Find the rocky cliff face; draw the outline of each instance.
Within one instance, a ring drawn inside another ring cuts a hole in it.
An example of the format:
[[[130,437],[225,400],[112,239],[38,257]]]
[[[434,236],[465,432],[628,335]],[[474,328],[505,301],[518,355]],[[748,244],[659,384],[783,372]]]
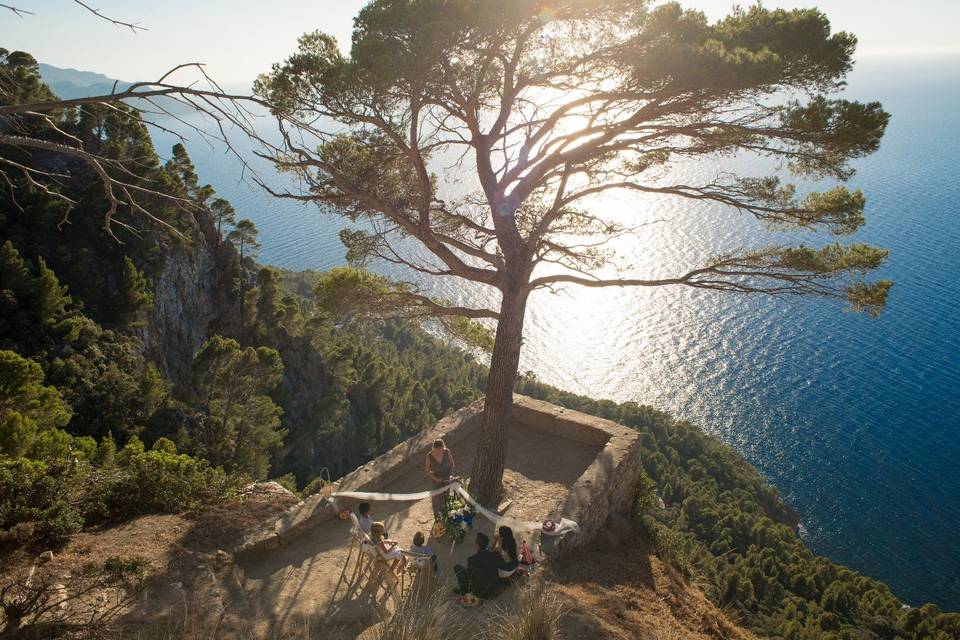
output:
[[[197,216],[183,238],[160,246],[160,266],[152,276],[154,302],[140,331],[144,356],[155,364],[166,379],[175,385],[186,386],[191,383],[193,358],[208,338],[215,334],[236,338],[245,344],[240,288],[241,277],[250,287],[260,266],[247,258],[242,265],[233,246],[222,240],[208,217],[202,214]],[[283,408],[283,426],[290,431],[283,448],[276,453],[274,462],[299,469],[313,469],[318,454],[316,436],[324,420],[338,414],[337,407],[329,405],[329,388],[336,383],[321,354],[308,336],[292,336],[283,331],[276,342],[262,344],[279,350],[284,363],[283,380],[274,397]]]
[[[194,224],[181,239],[163,249],[162,265],[154,280],[154,303],[148,314],[146,324],[141,330],[144,355],[155,363],[165,377],[175,383],[181,384],[189,381],[191,361],[209,335],[224,329],[224,325],[239,322],[239,278],[241,267],[237,254],[230,243],[221,241],[214,226],[207,216],[201,214],[194,219]]]
[[[322,429],[322,421],[329,417],[335,408],[329,405],[329,388],[335,384],[333,376],[309,336],[294,336],[284,335],[279,344],[274,345],[281,355],[284,365],[284,373],[278,399],[284,410],[283,422],[289,433],[284,445],[274,458],[277,464],[285,462],[286,466],[307,469],[315,467],[318,453],[316,433]]]

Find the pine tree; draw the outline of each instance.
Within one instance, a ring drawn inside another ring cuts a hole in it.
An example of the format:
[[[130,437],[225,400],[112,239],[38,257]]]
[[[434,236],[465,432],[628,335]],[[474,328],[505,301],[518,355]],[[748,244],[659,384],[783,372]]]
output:
[[[144,323],[141,312],[152,304],[153,299],[147,280],[142,271],[138,270],[133,262],[128,256],[124,256],[124,264],[121,284],[116,306],[116,311],[122,321],[131,326],[140,326]]]
[[[284,366],[276,350],[264,347],[243,349],[235,340],[214,336],[202,346],[194,361],[194,392],[198,403],[207,415],[197,436],[198,452],[215,464],[246,473],[255,478],[265,478],[269,468],[271,454],[282,444],[286,431],[280,428],[281,410],[268,395],[280,382]]]
[[[252,310],[255,317],[253,325],[255,334],[261,338],[276,337],[281,327],[285,317],[279,271],[269,268],[264,268],[257,273],[257,281],[256,298]]]
[[[29,268],[12,243],[8,239],[0,248],[0,290],[6,290],[18,298],[23,298],[31,288],[32,278]]]
[[[827,16],[814,9],[769,9],[758,3],[714,22],[673,2],[655,3],[638,0],[473,1],[469,2],[370,0],[355,18],[352,45],[346,53],[333,36],[316,31],[302,35],[297,52],[258,79],[254,88],[288,123],[282,146],[273,154],[276,168],[296,174],[295,188],[279,195],[317,204],[364,226],[341,236],[353,265],[377,258],[409,267],[409,272],[459,278],[496,290],[495,305],[460,306],[421,296],[414,285],[349,291],[350,299],[388,315],[450,316],[497,321],[470,490],[482,503],[495,504],[500,492],[527,305],[532,292],[575,286],[598,288],[681,286],[718,291],[829,298],[875,316],[884,307],[892,281],[866,277],[886,261],[887,251],[860,243],[813,248],[808,246],[728,247],[705,251],[700,260],[677,272],[645,271],[610,241],[635,231],[636,221],[616,215],[597,196],[614,193],[647,201],[663,196],[735,209],[784,230],[821,230],[847,235],[864,225],[865,195],[842,184],[855,173],[851,162],[877,151],[890,116],[878,102],[854,102],[841,97],[857,41],[851,33],[833,32]],[[771,157],[795,176],[838,181],[835,187],[804,194],[778,170],[760,177],[728,167],[712,176],[674,183],[678,164],[737,155]],[[439,156],[461,153],[475,191],[452,199],[435,172]],[[300,142],[315,136],[317,122],[329,122],[318,144]],[[719,216],[710,220],[720,229],[729,222]]]
[[[228,234],[227,239],[237,247],[242,262],[245,256],[255,257],[256,253],[260,248],[260,244],[257,241],[258,230],[253,222],[248,219],[243,219],[236,224],[236,228]]]
[[[59,393],[54,387],[41,385],[45,376],[40,366],[34,361],[26,359],[11,351],[0,351],[0,453],[14,457],[27,454],[34,448],[38,437],[47,432],[66,425],[71,416],[64,404]]]
[[[63,318],[67,307],[73,302],[67,291],[67,287],[61,286],[54,272],[48,268],[45,261],[42,257],[38,257],[38,263],[39,273],[34,282],[34,290],[33,295],[35,303],[35,311],[38,319],[42,325],[51,326],[58,324]]]
[[[222,229],[224,224],[229,225],[235,224],[235,210],[229,201],[223,198],[217,198],[211,203],[210,207],[211,213],[217,226],[218,235],[222,236]]]
[[[177,143],[172,148],[172,155],[165,165],[167,172],[176,177],[184,187],[186,194],[192,196],[198,190],[198,178],[195,167],[189,157],[183,144]]]

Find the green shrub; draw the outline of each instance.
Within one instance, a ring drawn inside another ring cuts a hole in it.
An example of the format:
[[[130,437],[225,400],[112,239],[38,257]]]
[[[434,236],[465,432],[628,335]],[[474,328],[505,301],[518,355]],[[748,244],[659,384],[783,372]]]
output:
[[[56,481],[48,472],[48,466],[45,462],[0,456],[0,528],[7,529],[18,523],[39,519],[43,509],[54,501],[57,491]]]
[[[239,479],[228,475],[220,468],[212,468],[206,461],[185,455],[156,450],[144,451],[136,444],[131,448],[125,447],[118,457],[117,473],[108,491],[106,502],[110,513],[118,517],[126,517],[149,512],[182,512],[196,509],[226,495],[239,486]]]
[[[176,455],[177,451],[176,445],[172,441],[165,437],[157,439],[152,448],[155,451],[163,452]]]
[[[163,438],[149,451],[145,451],[141,442],[135,437],[116,455],[112,439],[104,439],[99,446],[90,438],[76,438],[62,432],[59,439],[55,434],[60,430],[47,430],[37,441],[50,434],[50,442],[70,443],[66,448],[56,447],[47,449],[61,453],[45,461],[0,455],[0,529],[6,542],[55,544],[91,523],[121,519],[152,512],[180,512],[198,509],[229,494],[242,484],[243,478],[229,475],[205,461],[176,453],[172,442]],[[96,466],[92,460],[100,460],[104,463]]]
[[[46,544],[55,544],[67,536],[80,530],[84,523],[83,515],[73,503],[83,485],[84,463],[70,464],[59,462],[52,464],[24,458],[11,458],[0,455],[0,530],[12,530],[19,524],[31,523],[31,541]],[[20,532],[12,531],[10,537],[21,542],[23,527]]]
[[[306,484],[301,493],[304,498],[308,497],[320,492],[326,483],[324,479],[318,477],[311,480]]]
[[[656,484],[647,474],[642,468],[638,474],[637,489],[637,493],[634,506],[634,517],[638,518],[652,510],[658,503],[658,499],[656,493]]]
[[[36,530],[37,541],[49,544],[57,544],[71,535],[80,532],[84,525],[84,517],[80,512],[62,500],[58,500],[42,513],[40,522]]]
[[[297,488],[296,476],[292,473],[289,473],[272,479],[276,482],[295,495],[301,495]]]

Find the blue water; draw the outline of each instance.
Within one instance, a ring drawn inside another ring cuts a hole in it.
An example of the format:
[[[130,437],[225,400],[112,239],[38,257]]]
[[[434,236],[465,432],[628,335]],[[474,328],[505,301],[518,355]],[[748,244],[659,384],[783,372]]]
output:
[[[900,597],[913,604],[929,601],[960,611],[960,267],[960,59],[864,60],[852,75],[848,96],[880,100],[894,116],[880,152],[858,163],[859,172],[851,183],[868,194],[867,225],[851,238],[889,247],[892,256],[880,275],[896,281],[886,312],[876,321],[825,302],[742,297],[680,289],[630,291],[568,290],[558,295],[536,294],[531,300],[521,369],[534,371],[543,381],[592,396],[644,402],[692,420],[742,452],[802,515],[803,538],[818,553],[889,583]],[[736,213],[680,201],[631,198],[603,202],[616,216],[635,221],[667,219],[616,245],[637,268],[650,275],[674,273],[723,248],[775,240],[761,225]],[[290,268],[326,268],[343,263],[343,249],[336,237],[343,221],[310,207],[277,201],[238,180],[238,165],[220,152],[189,143],[199,173],[260,228],[264,262]],[[435,293],[460,300],[489,301],[490,293],[456,282],[432,283]],[[686,167],[687,177],[708,176],[726,162]],[[817,243],[833,240],[814,234],[795,234],[793,239]],[[160,150],[173,144],[168,136],[156,135]],[[756,163],[737,159],[738,168],[757,168]]]

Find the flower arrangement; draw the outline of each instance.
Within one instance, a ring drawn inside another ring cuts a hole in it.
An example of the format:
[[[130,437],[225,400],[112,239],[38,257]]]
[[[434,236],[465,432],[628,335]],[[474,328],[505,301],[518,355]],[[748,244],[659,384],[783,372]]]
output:
[[[459,543],[464,539],[468,531],[471,530],[475,514],[472,508],[458,495],[452,494],[447,497],[445,505],[445,510],[440,520],[443,525],[445,534],[454,543]]]

